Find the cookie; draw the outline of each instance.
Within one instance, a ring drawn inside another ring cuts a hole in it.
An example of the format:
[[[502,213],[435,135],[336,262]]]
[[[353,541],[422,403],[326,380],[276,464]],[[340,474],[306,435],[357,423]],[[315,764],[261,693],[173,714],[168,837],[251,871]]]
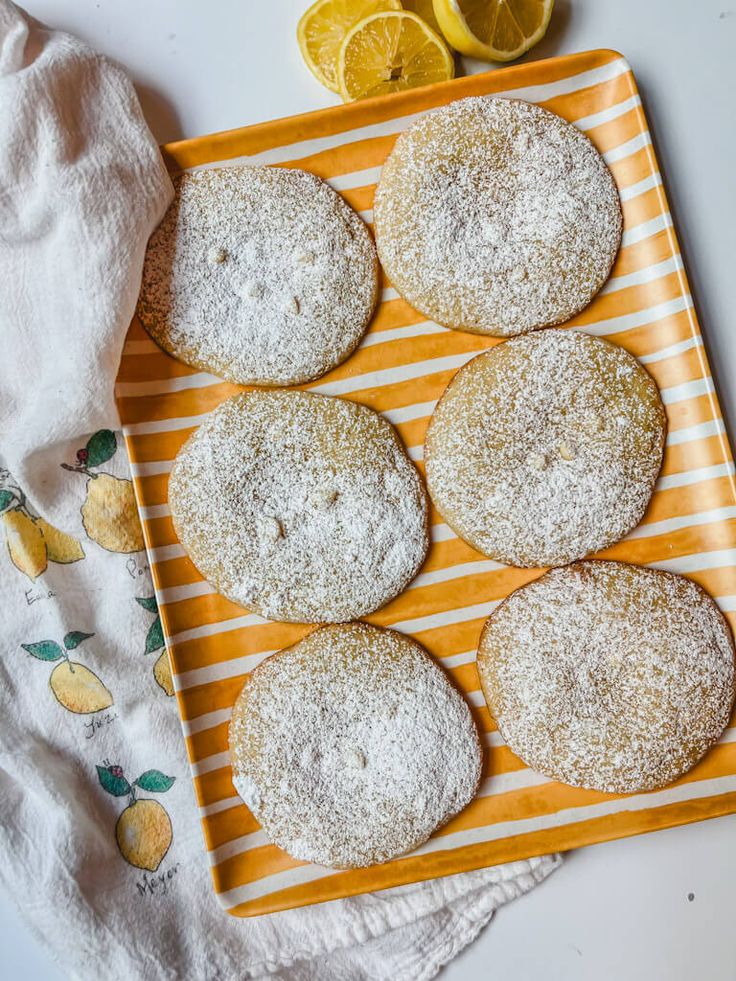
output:
[[[334,868],[356,868],[384,862],[413,850],[468,804],[477,791],[481,773],[482,755],[477,731],[466,703],[441,670],[417,643],[401,634],[360,623],[318,629],[292,647],[267,658],[252,671],[234,707],[230,729],[230,745],[234,786],[272,841],[294,858]]]
[[[566,321],[586,306],[606,281],[620,245],[622,226],[620,201],[612,175],[590,140],[573,126],[545,109],[521,101],[471,96],[426,113],[399,137],[383,168],[374,203],[375,236],[381,262],[393,286],[415,309],[442,325],[482,334],[510,336]]]
[[[425,462],[428,488],[434,504],[456,533],[479,551],[503,563],[525,567],[565,564],[613,544],[639,523],[647,508],[662,462],[666,433],[666,417],[656,384],[633,356],[610,342],[571,330],[552,329],[511,339],[474,358],[457,373],[435,409],[426,435]]]
[[[616,562],[588,561],[556,569],[511,594],[488,619],[481,636],[477,662],[482,688],[490,711],[509,747],[529,766],[551,778],[577,787],[619,793],[651,790],[668,784],[689,770],[719,738],[729,721],[734,697],[734,648],[731,633],[715,602],[696,584],[680,575]]]
[[[271,620],[298,622],[344,622],[372,612],[400,593],[419,570],[428,548],[428,507],[423,483],[391,425],[371,409],[348,401],[299,391],[251,391],[236,396],[220,405],[180,449],[169,477],[169,505],[180,542],[204,577],[228,598]]]
[[[356,348],[372,316],[378,297],[378,264],[372,239],[364,223],[332,188],[313,175],[300,170],[258,167],[232,167],[187,173],[175,179],[175,199],[148,244],[137,314],[154,341],[179,360],[239,384],[290,385],[317,378],[345,360]]]

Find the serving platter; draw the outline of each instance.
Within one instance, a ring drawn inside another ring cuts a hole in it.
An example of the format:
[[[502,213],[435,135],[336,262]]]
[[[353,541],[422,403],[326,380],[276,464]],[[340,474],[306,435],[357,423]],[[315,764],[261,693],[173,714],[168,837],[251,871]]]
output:
[[[736,728],[729,727],[720,741],[688,775],[663,790],[624,797],[565,787],[530,770],[504,745],[484,704],[473,659],[484,619],[514,589],[542,572],[509,568],[489,560],[458,539],[435,511],[431,516],[432,546],[422,571],[406,592],[367,620],[411,634],[435,656],[469,700],[486,748],[484,777],[478,798],[420,849],[405,858],[364,870],[336,871],[297,862],[269,842],[232,787],[226,738],[231,708],[249,671],[267,655],[300,639],[311,627],[267,622],[219,596],[198,573],[177,541],[167,505],[168,471],[181,444],[214,407],[242,388],[177,362],[158,348],[134,319],[125,346],[118,379],[117,395],[216,893],[226,911],[242,917],[314,903],[736,812]],[[407,92],[167,145],[163,150],[172,171],[246,163],[302,167],[328,180],[370,225],[375,182],[398,134],[425,110],[471,95],[500,95],[538,102],[581,128],[604,155],[619,188],[624,216],[624,240],[610,280],[590,306],[566,325],[612,339],[637,356],[657,381],[666,407],[669,430],[663,470],[643,523],[621,542],[598,555],[685,573],[710,591],[733,626],[736,619],[736,488],[733,461],[649,130],[631,67],[617,51],[599,50],[489,72]],[[458,368],[495,340],[442,328],[414,311],[383,278],[381,304],[361,346],[346,363],[304,389],[355,400],[382,412],[396,427],[420,471],[424,435],[433,407]]]

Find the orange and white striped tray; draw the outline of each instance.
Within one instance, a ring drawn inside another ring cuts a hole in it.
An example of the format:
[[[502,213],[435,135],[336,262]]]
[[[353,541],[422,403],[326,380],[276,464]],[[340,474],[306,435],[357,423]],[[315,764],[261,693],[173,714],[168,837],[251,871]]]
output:
[[[174,534],[167,504],[167,475],[178,448],[208,412],[239,388],[181,364],[163,353],[134,321],[124,350],[117,392],[211,865],[215,890],[222,905],[234,915],[251,915],[317,902],[633,834],[736,811],[736,731],[734,727],[690,774],[663,791],[625,797],[582,791],[554,783],[525,767],[502,742],[483,703],[473,659],[483,620],[511,590],[540,574],[490,562],[463,542],[433,512],[431,552],[419,576],[403,595],[368,620],[412,634],[436,657],[466,694],[486,743],[485,777],[476,801],[410,857],[364,870],[338,872],[296,862],[268,841],[231,785],[227,740],[229,712],[247,673],[266,655],[296,641],[311,628],[267,622],[217,595],[186,557]],[[477,75],[427,88],[169,145],[165,149],[173,169],[239,163],[299,166],[326,178],[370,224],[375,181],[397,135],[422,111],[468,95],[501,94],[537,102],[564,116],[588,134],[610,165],[620,190],[625,218],[623,244],[610,281],[591,305],[570,324],[612,339],[639,357],[659,384],[670,422],[663,472],[643,524],[603,555],[689,574],[713,594],[733,624],[736,613],[736,490],[733,463],[648,128],[632,72],[623,57],[613,51],[595,51]],[[384,281],[381,306],[360,348],[345,364],[306,388],[353,399],[380,411],[395,424],[420,470],[424,432],[433,408],[455,371],[475,354],[495,343],[490,339],[444,329],[419,315]]]

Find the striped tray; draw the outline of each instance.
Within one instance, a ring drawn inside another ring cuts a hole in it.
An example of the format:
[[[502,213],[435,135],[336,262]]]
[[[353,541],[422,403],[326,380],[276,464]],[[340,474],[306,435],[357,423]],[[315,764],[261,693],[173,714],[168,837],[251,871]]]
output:
[[[478,798],[427,844],[406,858],[365,870],[337,872],[296,862],[268,841],[231,785],[227,743],[229,713],[246,675],[264,656],[298,640],[310,628],[267,622],[217,595],[201,578],[177,542],[167,507],[167,475],[178,448],[207,413],[239,388],[170,359],[134,321],[124,350],[117,392],[177,693],[217,898],[234,915],[251,915],[317,902],[679,824],[736,810],[736,729],[732,729],[691,773],[664,791],[624,797],[584,791],[557,784],[524,767],[501,741],[479,691],[473,655],[484,619],[511,590],[540,574],[489,562],[457,538],[435,512],[432,516],[432,548],[423,570],[410,589],[369,620],[410,633],[429,649],[467,695],[486,745],[485,777]],[[241,162],[301,167],[325,177],[370,224],[375,181],[398,133],[424,110],[468,95],[503,94],[538,102],[567,118],[588,134],[610,165],[620,190],[625,218],[623,245],[610,281],[591,305],[571,323],[591,333],[611,337],[639,357],[660,385],[670,425],[663,472],[643,524],[604,555],[689,574],[714,595],[732,623],[736,612],[736,489],[730,452],[652,143],[632,72],[623,57],[613,51],[595,51],[477,75],[428,88],[169,145],[165,151],[173,169]],[[447,330],[422,318],[384,281],[381,306],[364,341],[349,361],[307,389],[350,398],[379,410],[396,425],[417,466],[422,469],[422,443],[430,412],[455,371],[475,354],[495,343],[491,339]]]

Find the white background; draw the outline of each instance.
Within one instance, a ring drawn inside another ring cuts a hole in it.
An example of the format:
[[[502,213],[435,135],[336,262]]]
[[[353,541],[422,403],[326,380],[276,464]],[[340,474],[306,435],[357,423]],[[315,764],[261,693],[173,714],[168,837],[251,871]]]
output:
[[[502,910],[482,936],[444,972],[447,981],[505,978],[509,981],[619,981],[734,981],[736,977],[736,934],[732,883],[736,880],[736,816],[585,849],[569,855],[563,867],[533,893]],[[734,281],[736,270],[736,0],[558,0],[548,36],[527,58],[544,57],[598,47],[612,47],[627,55],[637,76],[658,152],[721,399],[732,433],[736,419]],[[161,143],[334,104],[338,98],[320,87],[302,65],[294,37],[296,22],[307,0],[29,0],[28,11],[48,25],[71,30],[125,66],[133,77],[151,128]],[[0,900],[0,978],[54,981],[63,977],[5,900]],[[105,979],[105,965],[95,965],[89,976]]]

